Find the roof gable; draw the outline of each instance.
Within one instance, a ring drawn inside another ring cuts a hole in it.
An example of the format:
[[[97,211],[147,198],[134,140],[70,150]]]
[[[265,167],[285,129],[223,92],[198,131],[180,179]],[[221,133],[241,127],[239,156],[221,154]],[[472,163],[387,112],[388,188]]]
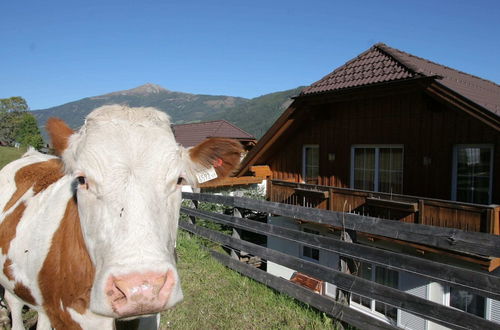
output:
[[[215,121],[185,124],[175,125],[173,127],[174,134],[178,143],[185,147],[195,146],[208,138],[215,137],[229,138],[243,140],[255,140],[255,137],[234,125],[225,120],[219,120]]]
[[[454,92],[466,98],[498,116],[500,112],[500,86],[490,81],[450,68],[379,43],[369,49],[305,89],[300,95],[306,95],[329,92],[355,87],[392,81],[422,77],[436,77],[437,81]]]

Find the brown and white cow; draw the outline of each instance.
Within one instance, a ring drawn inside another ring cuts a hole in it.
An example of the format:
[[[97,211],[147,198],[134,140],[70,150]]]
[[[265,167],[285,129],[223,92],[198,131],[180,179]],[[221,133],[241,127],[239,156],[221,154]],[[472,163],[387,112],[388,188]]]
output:
[[[39,312],[39,328],[75,329],[112,329],[114,318],[128,318],[155,313],[171,307],[183,298],[179,278],[175,265],[174,251],[181,198],[180,181],[195,183],[197,173],[215,165],[218,176],[226,176],[240,161],[241,147],[238,142],[225,139],[210,139],[193,148],[184,149],[175,142],[168,116],[152,108],[135,108],[113,105],[99,108],[90,113],[81,129],[74,133],[62,120],[52,119],[46,124],[58,157],[30,151],[20,159],[9,164],[0,171],[0,261],[4,268],[0,273],[0,284],[5,287],[7,300],[13,308],[13,329],[22,329],[19,306],[26,304]]]

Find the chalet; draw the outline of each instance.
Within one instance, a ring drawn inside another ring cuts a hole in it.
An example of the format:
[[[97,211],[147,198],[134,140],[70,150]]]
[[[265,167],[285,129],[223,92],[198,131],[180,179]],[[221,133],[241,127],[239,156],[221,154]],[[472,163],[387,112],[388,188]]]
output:
[[[251,149],[255,145],[257,141],[255,137],[229,122],[225,120],[218,120],[214,121],[203,122],[173,125],[172,128],[177,141],[184,147],[190,147],[194,146],[208,138],[231,138],[240,141],[247,151]]]
[[[338,211],[353,212],[407,222],[495,234],[500,234],[500,178],[500,85],[430,61],[379,43],[369,49],[303,90],[245,158],[238,175],[246,176],[253,165],[268,166],[270,170],[266,197],[272,201]],[[500,302],[411,275],[364,262],[344,258],[315,249],[275,238],[269,238],[268,247],[358,275],[476,315],[500,323]],[[499,272],[500,260],[486,256],[459,254],[387,238],[355,232],[351,238],[355,243],[376,246],[425,258],[437,259],[479,271]],[[355,294],[348,296],[350,306],[381,320],[408,329],[439,329],[438,324]],[[339,237],[338,228],[330,228],[286,217],[270,217],[267,222],[321,235]],[[277,264],[268,263],[268,272],[300,282],[300,273]],[[334,285],[326,283],[322,292],[334,298],[340,296]]]
[[[218,120],[213,121],[173,125],[172,129],[176,138],[176,141],[186,148],[194,146],[209,138],[228,138],[238,140],[243,146],[246,152],[250,151],[257,143],[256,138],[240,128],[225,120]],[[240,178],[236,177],[229,177],[219,180],[213,180],[199,185],[200,188],[209,189],[224,189],[229,186],[242,186],[260,184],[269,175],[267,166],[263,167],[255,166],[249,168],[253,175]]]

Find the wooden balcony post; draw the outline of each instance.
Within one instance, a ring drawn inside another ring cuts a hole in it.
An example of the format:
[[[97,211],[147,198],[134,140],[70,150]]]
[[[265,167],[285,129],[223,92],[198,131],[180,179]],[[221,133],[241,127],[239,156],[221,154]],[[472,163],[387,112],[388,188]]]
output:
[[[421,200],[421,198],[418,202],[418,218],[416,219],[418,224],[423,224],[424,222],[424,212],[425,204],[424,200]]]
[[[491,234],[498,235],[500,235],[500,206],[495,206],[497,207],[490,208],[488,209],[486,214],[487,224],[487,232]]]

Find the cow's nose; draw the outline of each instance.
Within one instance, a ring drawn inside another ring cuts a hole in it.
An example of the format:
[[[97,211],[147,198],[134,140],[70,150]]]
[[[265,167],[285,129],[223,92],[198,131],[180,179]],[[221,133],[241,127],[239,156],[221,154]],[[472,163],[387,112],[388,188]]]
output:
[[[108,280],[105,290],[109,301],[114,312],[120,317],[127,317],[145,314],[155,313],[163,310],[166,306],[176,281],[176,277],[173,270],[169,270],[165,273],[148,272],[146,273],[133,273],[125,275],[115,276],[111,275]]]

